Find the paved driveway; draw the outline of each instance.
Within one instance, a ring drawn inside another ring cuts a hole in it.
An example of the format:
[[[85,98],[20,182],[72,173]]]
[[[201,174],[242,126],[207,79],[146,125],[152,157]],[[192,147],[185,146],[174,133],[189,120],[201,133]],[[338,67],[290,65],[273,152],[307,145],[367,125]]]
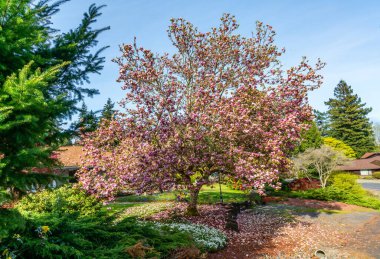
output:
[[[372,180],[362,179],[358,179],[358,183],[362,185],[363,187],[364,188],[372,192],[377,195],[380,195],[380,180]]]

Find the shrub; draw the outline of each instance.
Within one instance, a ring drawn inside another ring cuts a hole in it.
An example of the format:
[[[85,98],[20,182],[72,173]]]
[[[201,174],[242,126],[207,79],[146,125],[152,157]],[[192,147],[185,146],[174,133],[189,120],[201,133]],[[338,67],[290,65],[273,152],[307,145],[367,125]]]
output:
[[[110,224],[114,221],[112,217],[95,215],[85,216],[79,218],[74,215],[67,215],[62,217],[58,217],[54,216],[28,219],[28,228],[24,232],[11,235],[0,243],[0,252],[6,251],[20,258],[131,258],[128,253],[128,249],[139,243],[150,249],[146,253],[147,258],[155,257],[159,258],[167,256],[176,248],[187,247],[193,246],[194,242],[188,233],[179,230],[159,229],[151,223],[141,224],[134,219],[130,218],[124,220],[116,224]]]
[[[372,177],[376,179],[380,179],[380,172],[374,172],[372,175]]]
[[[302,198],[323,200],[332,201],[340,201],[355,205],[362,206],[375,209],[380,209],[380,200],[368,194],[356,181],[359,177],[357,175],[344,173],[340,173],[333,176],[331,185],[323,189],[315,189],[304,191],[298,191],[290,193],[289,196],[293,197]]]
[[[0,207],[0,245],[2,239],[8,237],[11,233],[24,231],[26,223],[23,217],[16,210],[12,209],[1,209]],[[1,255],[1,251],[0,249],[0,253]]]
[[[337,151],[343,152],[346,157],[351,158],[356,158],[356,154],[354,150],[348,145],[342,141],[331,137],[324,137],[323,140],[324,145],[330,146],[332,148]]]
[[[137,253],[147,258],[167,258],[174,250],[196,247],[205,251],[215,250],[225,244],[225,236],[217,230],[203,226],[198,226],[181,224],[159,225],[149,222],[142,222],[132,217],[121,219],[103,212],[100,203],[92,197],[77,189],[66,186],[56,190],[39,192],[23,198],[12,210],[4,210],[6,214],[0,214],[0,257],[23,258],[132,258],[132,255]],[[142,214],[151,213],[144,210]]]
[[[310,178],[312,179],[306,178],[299,178],[290,183],[289,184],[289,188],[292,190],[304,190],[320,188],[320,182],[318,179]]]
[[[341,189],[352,194],[362,195],[366,195],[366,191],[357,183],[357,179],[360,177],[358,175],[346,173],[337,173],[339,174],[334,174],[332,177],[332,185],[336,188]]]
[[[27,196],[20,200],[20,202],[16,205],[16,209],[22,214],[39,213],[71,214],[88,215],[93,214],[99,211],[102,206],[100,202],[94,197],[88,195],[83,191],[69,185],[67,185],[60,188],[52,190],[46,190],[33,194]]]

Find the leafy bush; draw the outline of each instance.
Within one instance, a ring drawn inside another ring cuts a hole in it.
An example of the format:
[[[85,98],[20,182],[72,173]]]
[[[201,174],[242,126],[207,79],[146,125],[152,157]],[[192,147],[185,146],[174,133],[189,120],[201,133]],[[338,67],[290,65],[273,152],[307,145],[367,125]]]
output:
[[[16,210],[6,209],[1,209],[0,207],[0,245],[2,239],[8,237],[11,233],[23,231],[25,228],[26,223],[23,217]],[[1,255],[1,251],[0,249],[0,253]]]
[[[113,218],[105,216],[84,216],[79,218],[72,215],[68,215],[60,218],[52,217],[33,218],[28,220],[28,229],[24,232],[11,235],[0,244],[0,251],[7,251],[12,254],[21,258],[131,258],[127,251],[128,248],[132,247],[140,242],[148,249],[147,254],[148,258],[155,256],[158,257],[163,257],[167,255],[176,248],[193,246],[194,242],[188,234],[182,231],[165,229],[157,229],[152,223],[146,223],[142,225],[132,218],[125,219],[117,224],[112,224]]]
[[[140,254],[139,258],[160,258],[169,256],[173,251],[181,248],[198,247],[203,250],[214,250],[222,244],[226,237],[216,230],[205,227],[193,226],[186,228],[181,225],[159,227],[155,223],[147,222],[142,223],[133,217],[129,217],[122,219],[112,216],[100,209],[100,203],[92,197],[77,189],[67,186],[51,191],[45,191],[24,197],[12,210],[2,210],[0,216],[0,257],[21,258],[137,258],[133,255]]]
[[[380,179],[380,172],[374,172],[372,175],[372,177],[376,179]]]
[[[289,196],[293,197],[310,199],[314,199],[332,201],[340,201],[355,205],[362,206],[375,209],[380,209],[380,201],[379,199],[368,194],[356,181],[359,177],[357,175],[344,173],[340,173],[332,176],[332,184],[325,188],[308,190],[306,191],[298,191],[290,193]]]
[[[46,190],[33,194],[27,196],[20,200],[20,202],[16,205],[16,209],[23,214],[38,213],[72,214],[87,215],[93,214],[99,211],[102,206],[100,202],[95,198],[86,194],[85,192],[77,188],[71,187],[69,184],[60,188],[52,190]]]
[[[357,182],[359,176],[354,174],[344,173],[333,174],[331,181],[332,179],[332,185],[336,188],[344,190],[353,194],[364,195],[366,194],[366,192]]]
[[[346,157],[351,158],[356,158],[356,154],[354,150],[348,145],[343,142],[343,141],[330,137],[326,137],[322,139],[325,146],[326,145],[332,147],[334,150],[342,152]]]

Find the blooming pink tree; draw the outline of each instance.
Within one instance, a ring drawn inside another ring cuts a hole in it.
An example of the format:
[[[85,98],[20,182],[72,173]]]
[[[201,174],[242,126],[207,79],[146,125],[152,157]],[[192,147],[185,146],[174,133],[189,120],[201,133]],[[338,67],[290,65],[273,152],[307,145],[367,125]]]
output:
[[[175,54],[158,55],[135,44],[121,47],[122,56],[114,60],[120,66],[119,79],[127,96],[120,102],[126,111],[117,115],[113,121],[102,124],[97,131],[88,135],[84,142],[85,155],[78,176],[83,188],[101,197],[111,197],[122,189],[130,188],[140,192],[185,188],[190,191],[189,214],[196,214],[197,199],[201,186],[210,183],[210,176],[215,173],[222,173],[242,180],[246,188],[254,188],[261,193],[266,184],[276,186],[279,174],[288,169],[290,162],[288,154],[299,140],[301,131],[307,128],[312,115],[307,96],[308,92],[320,86],[322,77],[316,72],[324,66],[320,61],[312,68],[304,58],[300,64],[285,71],[281,67],[279,59],[284,51],[278,49],[274,43],[275,32],[269,27],[257,22],[257,33],[249,39],[234,33],[238,26],[233,16],[223,15],[220,26],[203,33],[184,19],[172,19],[167,33],[176,50]]]

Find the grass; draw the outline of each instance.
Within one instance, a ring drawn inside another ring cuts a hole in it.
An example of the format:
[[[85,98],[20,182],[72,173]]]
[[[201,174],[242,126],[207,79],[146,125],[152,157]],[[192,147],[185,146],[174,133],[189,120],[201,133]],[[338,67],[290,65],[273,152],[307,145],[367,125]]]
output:
[[[162,211],[166,210],[171,207],[172,207],[180,191],[172,191],[170,192],[159,193],[150,195],[134,195],[119,197],[113,202],[104,206],[101,210],[110,215],[117,215],[118,220],[129,217],[145,218]],[[203,186],[200,192],[198,200],[198,204],[214,204],[220,202],[220,192],[218,183],[211,186]],[[223,200],[224,203],[243,202],[247,200],[247,195],[244,191],[234,190],[225,185],[221,185]]]
[[[119,210],[120,212],[117,216],[118,219],[122,219],[130,217],[143,218],[143,219],[153,215],[162,211],[167,210],[173,207],[175,203],[171,202],[149,202],[149,203],[142,204],[144,203],[139,204],[135,204],[135,206],[128,207],[122,210]]]
[[[167,192],[154,194],[150,195],[133,195],[116,198],[116,204],[129,203],[127,202],[134,203],[154,202],[171,201],[175,201],[179,191],[173,191]],[[218,183],[210,186],[203,186],[200,192],[199,197],[199,204],[214,204],[220,202],[220,192]],[[238,202],[242,202],[247,200],[247,194],[243,191],[237,190],[233,190],[225,185],[221,185],[222,191],[223,200],[225,203]]]
[[[102,207],[101,211],[106,213],[110,216],[111,216],[117,213],[133,207],[136,207],[144,205],[141,203],[130,204],[116,203],[110,203],[112,204],[108,204]]]
[[[203,186],[199,195],[199,203],[202,204],[212,204],[220,202],[220,194],[219,185],[215,184],[211,186]],[[238,202],[242,202],[247,200],[247,195],[248,194],[243,191],[239,190],[234,190],[225,185],[221,185],[222,189],[223,202],[227,203]]]

